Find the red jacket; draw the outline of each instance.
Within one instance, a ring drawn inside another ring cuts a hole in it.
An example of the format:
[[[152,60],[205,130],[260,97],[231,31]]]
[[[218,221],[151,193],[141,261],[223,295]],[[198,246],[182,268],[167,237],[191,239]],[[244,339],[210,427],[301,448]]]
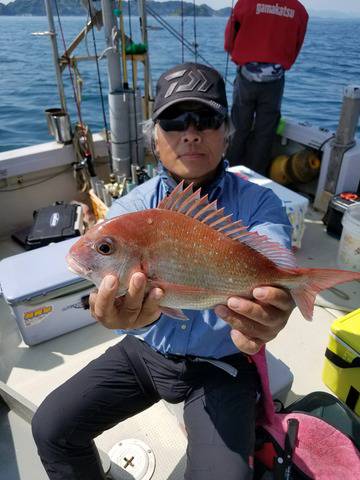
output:
[[[300,51],[306,32],[308,17],[305,7],[297,0],[259,0],[238,0],[227,23],[225,33],[225,50],[230,53],[232,59],[236,64],[241,65],[251,62],[279,63],[287,70],[293,65]]]

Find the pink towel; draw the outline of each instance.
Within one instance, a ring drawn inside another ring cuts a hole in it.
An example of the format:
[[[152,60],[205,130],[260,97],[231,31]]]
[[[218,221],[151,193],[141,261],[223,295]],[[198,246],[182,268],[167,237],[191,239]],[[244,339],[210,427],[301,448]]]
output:
[[[256,355],[252,356],[258,370],[262,385],[262,402],[259,413],[258,423],[264,427],[283,449],[284,447],[288,419],[295,418],[299,420],[298,440],[296,444],[293,456],[293,462],[309,477],[318,480],[351,480],[360,479],[360,453],[348,437],[325,421],[309,414],[303,413],[291,413],[287,414],[275,413],[273,401],[270,390],[268,372],[264,347]]]
[[[284,448],[285,438],[285,433],[287,429],[287,419],[294,418],[299,421],[299,427],[297,439],[293,455],[293,463],[302,471],[311,478],[318,480],[351,480],[360,479],[360,453],[349,438],[324,420],[305,413],[292,413],[286,414],[276,413],[271,424],[264,424],[263,426],[273,437],[282,448]]]

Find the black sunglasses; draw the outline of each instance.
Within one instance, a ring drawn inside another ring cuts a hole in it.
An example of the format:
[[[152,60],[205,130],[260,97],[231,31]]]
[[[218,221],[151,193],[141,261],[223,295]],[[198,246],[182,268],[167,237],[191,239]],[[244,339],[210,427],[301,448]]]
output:
[[[187,130],[190,124],[193,124],[197,130],[202,131],[207,129],[211,129],[216,130],[222,125],[225,119],[223,115],[215,113],[207,112],[185,112],[171,118],[159,118],[158,122],[160,126],[163,130],[167,132],[174,131],[183,131]]]

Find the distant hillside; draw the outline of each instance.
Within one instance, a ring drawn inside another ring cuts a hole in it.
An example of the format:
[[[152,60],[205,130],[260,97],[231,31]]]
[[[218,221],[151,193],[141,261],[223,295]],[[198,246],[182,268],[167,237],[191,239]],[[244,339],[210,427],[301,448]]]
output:
[[[310,9],[309,12],[309,16],[311,17],[324,18],[334,19],[332,18],[343,19],[350,19],[359,18],[360,14],[355,12],[347,12],[331,10],[327,10],[315,11]]]
[[[45,9],[44,0],[16,0],[6,5],[0,2],[0,15],[7,15],[11,16],[18,15],[24,15],[41,16],[46,15]],[[146,2],[158,15],[181,15],[182,1],[172,1],[160,2],[151,0]],[[81,0],[57,0],[57,4],[59,9],[60,14],[64,16],[69,15],[77,16],[78,15],[86,15],[86,9],[81,2]],[[217,16],[229,16],[231,8],[224,8],[217,10],[213,9],[205,4],[195,6],[195,10],[196,16],[208,17]],[[193,16],[194,12],[194,7],[192,2],[183,2],[183,12],[185,16]],[[131,15],[138,15],[138,2],[135,0],[131,0],[130,5]],[[124,0],[123,5],[124,14],[127,15],[129,10],[128,2]],[[55,5],[52,11],[56,12]]]
[[[44,0],[16,0],[6,5],[0,1],[0,15],[6,15],[10,16],[19,15],[43,16],[46,15],[45,9]],[[170,16],[181,16],[182,2],[177,0],[163,2],[147,0],[146,4],[159,15]],[[60,14],[64,16],[83,16],[87,13],[84,5],[88,4],[86,0],[82,4],[81,0],[57,0],[57,2]],[[337,11],[333,10],[315,10],[309,9],[309,17],[332,18],[344,19],[349,18],[359,18],[360,14],[358,13]],[[203,17],[229,17],[231,11],[230,7],[223,8],[216,10],[205,4],[195,6],[196,16]],[[194,4],[190,1],[184,1],[183,6],[184,16],[193,16],[194,12]],[[130,9],[132,15],[138,15],[138,4],[137,0],[130,0]],[[124,14],[128,16],[128,2],[124,0],[123,5]],[[99,8],[100,2],[96,2],[96,6]],[[56,13],[55,5],[52,10]]]

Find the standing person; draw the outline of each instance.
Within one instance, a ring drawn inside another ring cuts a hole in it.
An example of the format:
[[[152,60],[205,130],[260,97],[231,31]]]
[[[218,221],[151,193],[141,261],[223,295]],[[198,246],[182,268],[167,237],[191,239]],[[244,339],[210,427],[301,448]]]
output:
[[[92,440],[103,431],[149,407],[161,399],[174,403],[184,401],[184,418],[188,438],[186,480],[219,480],[226,470],[226,480],[251,479],[256,417],[260,415],[272,416],[272,404],[266,371],[264,344],[274,338],[285,325],[294,305],[288,291],[273,287],[255,288],[252,299],[233,297],[213,310],[186,311],[187,321],[171,318],[160,312],[159,304],[163,291],[157,287],[145,295],[146,276],[138,271],[131,278],[128,291],[121,301],[115,299],[119,281],[111,274],[104,278],[97,293],[91,293],[90,306],[93,316],[106,327],[128,335],[50,394],[39,407],[33,419],[32,427],[39,454],[51,480],[104,479]],[[192,182],[206,193],[236,219],[242,218],[251,230],[257,230],[282,244],[289,245],[290,224],[280,201],[270,190],[246,181],[232,173],[227,172],[223,154],[226,148],[229,125],[224,81],[217,71],[203,65],[186,63],[168,70],[159,78],[152,119],[148,128],[161,169],[158,175],[114,202],[109,211],[109,217],[154,207],[172,191],[179,181]],[[257,405],[258,396],[263,400]]]
[[[267,174],[270,164],[272,146],[280,116],[281,103],[284,89],[285,71],[291,68],[301,49],[307,28],[308,14],[303,5],[297,0],[266,0],[262,3],[255,0],[238,0],[227,23],[225,31],[225,49],[231,56],[233,62],[238,66],[233,91],[233,103],[231,115],[235,129],[227,156],[231,165],[243,164],[263,175]]]

